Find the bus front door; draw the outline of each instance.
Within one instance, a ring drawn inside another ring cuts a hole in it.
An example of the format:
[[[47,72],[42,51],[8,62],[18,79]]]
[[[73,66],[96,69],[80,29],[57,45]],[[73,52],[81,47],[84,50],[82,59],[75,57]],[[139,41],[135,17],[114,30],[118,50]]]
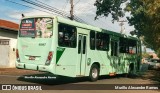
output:
[[[85,39],[87,39],[87,35],[82,34],[78,34],[78,71],[79,75],[84,76],[85,75],[86,63],[86,53],[87,51],[86,52],[87,46],[86,48],[87,44],[87,40]]]

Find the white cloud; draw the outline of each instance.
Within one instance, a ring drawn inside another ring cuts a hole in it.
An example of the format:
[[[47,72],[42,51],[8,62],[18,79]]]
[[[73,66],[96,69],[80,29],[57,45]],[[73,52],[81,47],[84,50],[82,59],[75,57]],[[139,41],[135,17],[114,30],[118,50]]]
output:
[[[26,16],[34,16],[38,15],[36,16],[41,15],[51,15],[51,14],[44,12],[36,10],[29,10],[25,11],[21,12],[23,11],[16,12],[18,11],[12,12],[9,13],[9,17],[18,19],[19,21],[22,17],[22,13]]]
[[[75,14],[78,15],[82,16],[82,15],[86,14],[90,14],[91,16],[91,14],[94,15],[95,15],[96,7],[94,6],[95,0],[86,0],[88,1],[84,0],[86,1],[83,0],[83,2],[79,2],[77,5],[76,7],[75,5]]]
[[[96,7],[94,6],[95,0],[75,0],[74,3],[74,4],[77,3],[74,8],[74,13],[80,18],[95,26],[96,26],[109,30],[113,31],[120,32],[120,28],[121,29],[118,22],[115,22],[114,24],[110,21],[112,20],[111,16],[107,17],[98,18],[100,19],[98,20],[94,20],[94,18],[96,15]],[[15,19],[19,20],[21,19],[21,15],[22,13],[27,16],[44,15],[51,15],[51,14],[37,10],[33,9],[29,9],[24,11],[17,10],[9,11],[8,10],[7,14],[10,18],[14,18],[15,21]],[[69,15],[70,11],[70,4],[69,0],[38,0],[56,8],[60,10],[65,10]],[[133,25],[132,27],[127,24],[129,23],[124,23],[125,28],[127,35],[131,30],[135,30],[134,29]],[[39,8],[37,9],[44,10],[40,8]],[[37,0],[33,0],[33,1],[37,1]],[[13,6],[9,6],[7,7],[11,7]],[[127,15],[129,15],[128,13]]]

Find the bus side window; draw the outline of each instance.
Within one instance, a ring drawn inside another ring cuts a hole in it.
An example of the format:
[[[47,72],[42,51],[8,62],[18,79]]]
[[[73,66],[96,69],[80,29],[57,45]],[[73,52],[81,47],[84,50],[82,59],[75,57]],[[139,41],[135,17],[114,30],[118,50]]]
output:
[[[111,56],[114,56],[114,43],[115,42],[111,41]]]
[[[63,39],[64,37],[63,32],[59,32],[58,35],[58,43],[61,47],[63,44]]]
[[[63,47],[67,47],[74,48],[76,47],[77,38],[77,34],[76,27],[64,24],[60,23],[58,27],[58,45]]]
[[[129,40],[129,53],[132,54],[136,54],[137,52],[137,46],[136,42],[137,44],[136,40]]]
[[[95,31],[90,31],[90,48],[91,50],[95,50]]]
[[[101,33],[99,31],[96,35],[96,46],[97,50],[101,50],[101,46],[100,41],[101,43]]]
[[[128,39],[122,37],[120,38],[119,47],[119,52],[122,53],[128,53],[129,52]]]
[[[111,41],[111,56],[118,56],[118,50],[117,52],[118,48],[118,42],[116,41]]]
[[[109,35],[105,33],[101,33],[99,31],[96,35],[96,46],[97,50],[108,51],[109,49]]]
[[[76,37],[77,39],[77,34],[75,30],[76,29],[72,29],[72,34],[70,38],[70,46],[72,47],[76,47],[76,39],[77,41]]]

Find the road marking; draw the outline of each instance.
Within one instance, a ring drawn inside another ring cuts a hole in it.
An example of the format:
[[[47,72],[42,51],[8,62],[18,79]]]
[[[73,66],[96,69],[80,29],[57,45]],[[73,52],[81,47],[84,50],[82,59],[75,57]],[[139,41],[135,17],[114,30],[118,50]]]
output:
[[[19,76],[7,75],[0,75],[0,77],[14,77],[18,78],[21,77],[25,77],[23,76]]]

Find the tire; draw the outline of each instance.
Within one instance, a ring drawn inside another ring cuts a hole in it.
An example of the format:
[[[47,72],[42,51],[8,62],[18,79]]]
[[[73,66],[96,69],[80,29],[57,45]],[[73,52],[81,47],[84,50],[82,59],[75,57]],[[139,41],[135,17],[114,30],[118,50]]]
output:
[[[89,77],[90,81],[92,81],[93,82],[98,80],[99,76],[99,67],[95,64],[94,63],[91,67]]]
[[[122,77],[128,77],[128,73],[123,73],[125,74],[121,74]]]
[[[132,68],[130,65],[129,70],[127,74],[127,77],[130,78],[135,76],[134,72],[133,71],[133,66]]]
[[[132,75],[132,70],[130,66],[129,69],[129,70],[127,74],[127,77],[131,77]]]

